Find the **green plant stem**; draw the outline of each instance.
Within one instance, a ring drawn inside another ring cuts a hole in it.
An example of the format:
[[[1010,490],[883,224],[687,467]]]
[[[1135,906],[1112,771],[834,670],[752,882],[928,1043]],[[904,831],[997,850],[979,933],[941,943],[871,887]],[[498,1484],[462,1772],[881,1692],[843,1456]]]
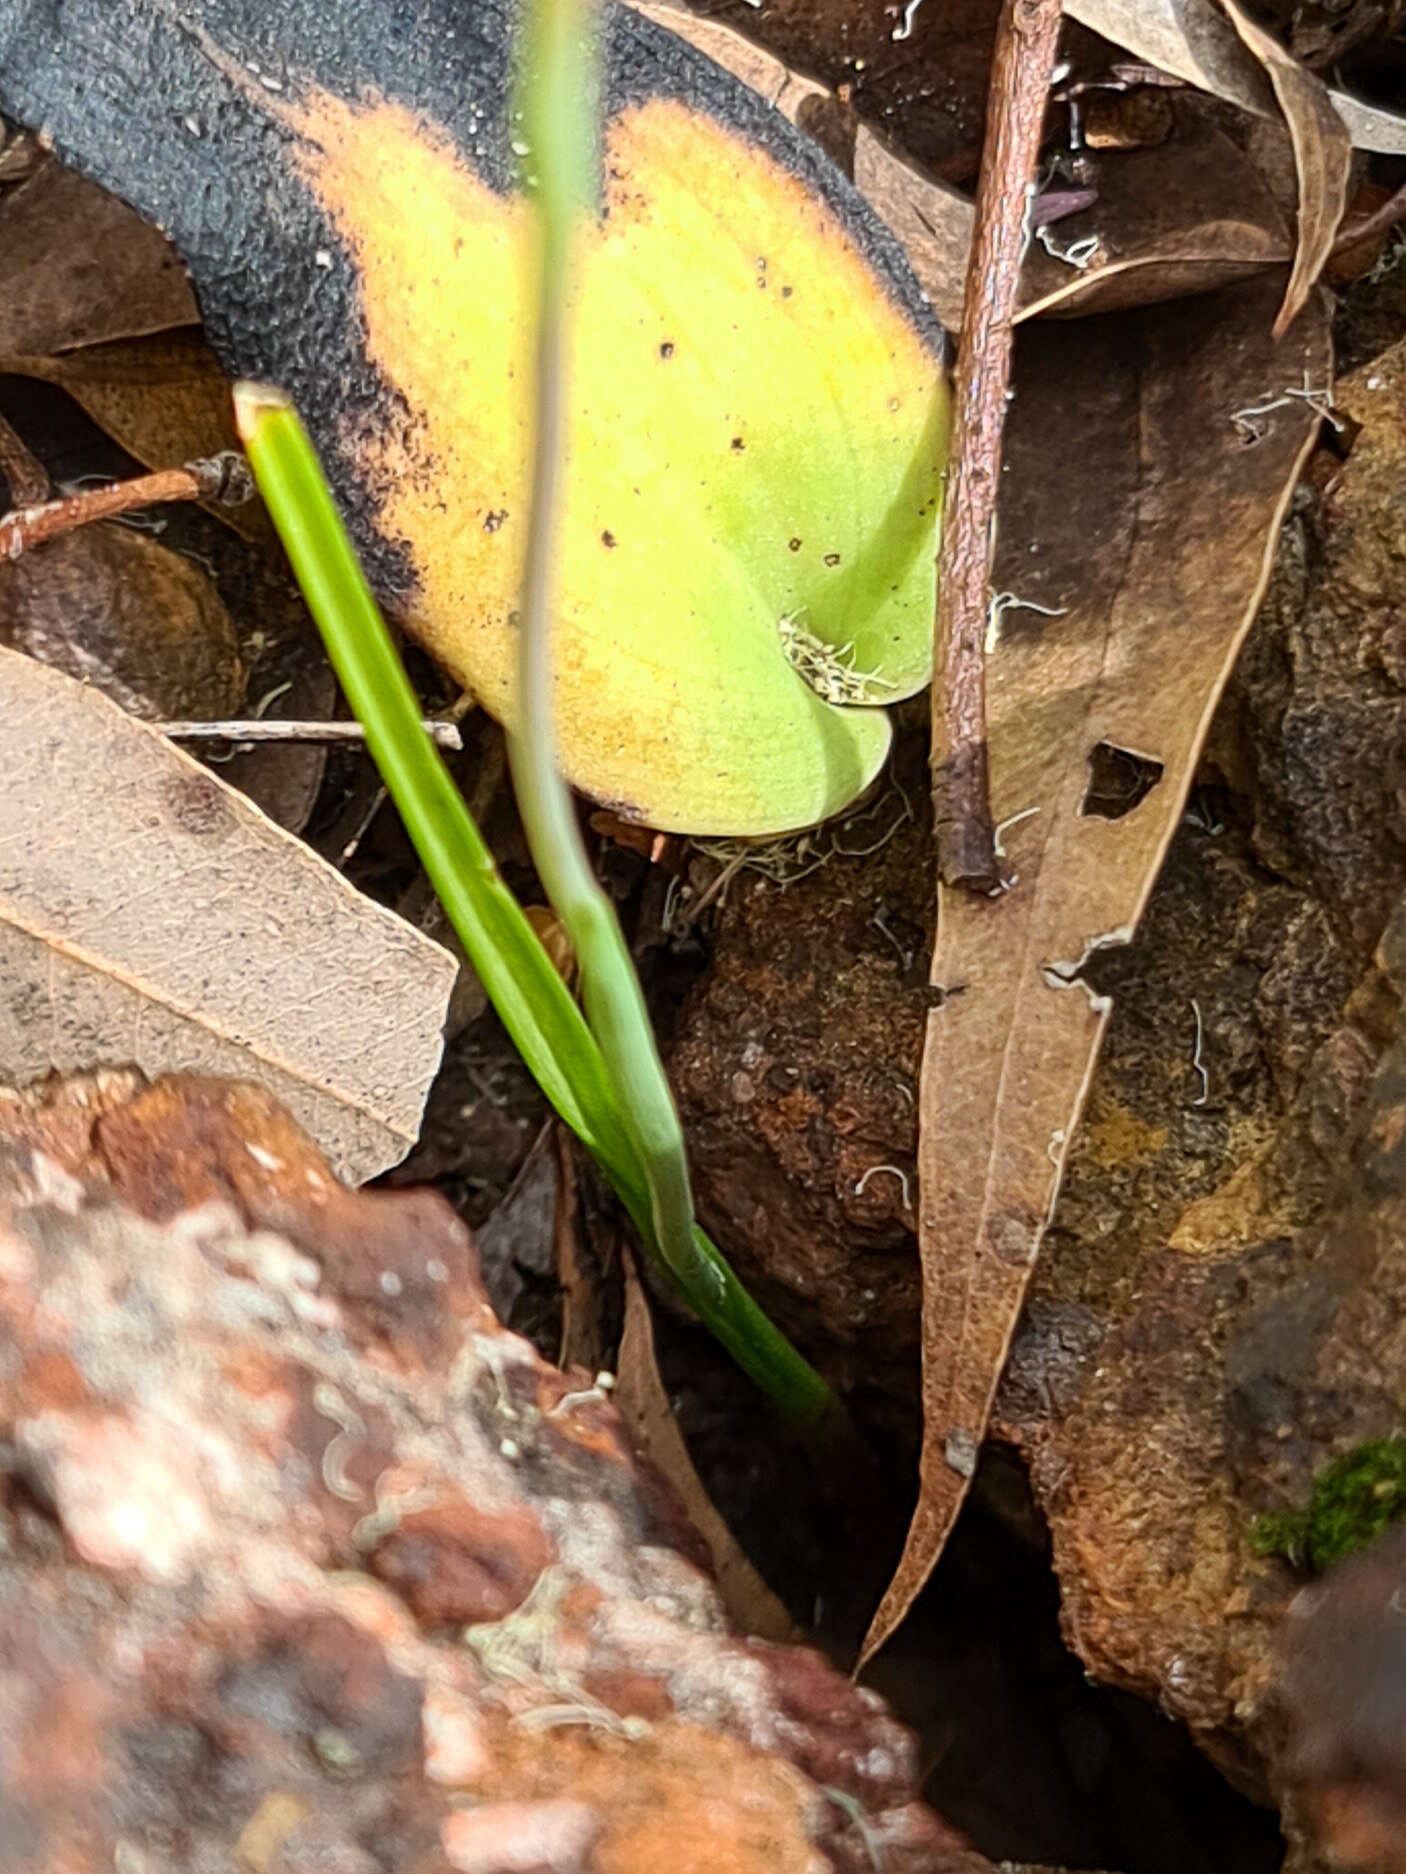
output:
[[[551,643],[554,565],[563,503],[569,310],[573,251],[591,196],[595,165],[596,75],[593,20],[583,0],[536,0],[529,10],[520,96],[537,228],[535,419],[519,645],[517,723],[507,742],[519,808],[541,882],[577,953],[587,1015],[618,1093],[619,1107],[648,1178],[652,1233],[661,1257],[685,1296],[703,1313],[721,1297],[718,1265],[697,1251],[693,1201],[682,1129],[658,1052],[640,984],[615,913],[592,871],[568,788],[560,774],[554,718]]]
[[[235,388],[236,416],[252,467],[352,709],[365,728],[367,744],[457,934],[508,1032],[552,1105],[595,1157],[646,1243],[657,1254],[648,1179],[633,1138],[620,1119],[615,1091],[599,1045],[536,934],[500,878],[490,853],[420,720],[419,705],[356,559],[306,432],[288,400],[277,391],[246,383]],[[718,1271],[718,1291],[698,1307],[704,1322],[788,1419],[803,1425],[834,1417],[837,1407],[826,1385],[757,1307],[704,1234],[694,1226],[696,1253]]]

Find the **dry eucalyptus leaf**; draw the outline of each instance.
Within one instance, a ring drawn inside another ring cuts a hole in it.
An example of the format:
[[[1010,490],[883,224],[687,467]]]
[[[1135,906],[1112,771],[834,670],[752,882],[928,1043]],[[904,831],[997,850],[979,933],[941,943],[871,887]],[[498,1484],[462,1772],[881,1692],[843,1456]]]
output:
[[[1174,138],[1149,149],[1085,152],[1098,199],[1092,208],[1051,228],[1032,243],[1025,261],[1018,317],[1109,311],[1219,286],[1289,258],[1290,244],[1252,167],[1189,99],[1174,102]],[[812,133],[825,113],[844,112],[848,121],[848,166],[859,191],[902,242],[924,292],[949,331],[960,329],[967,256],[975,220],[971,198],[932,177],[857,119],[852,107],[717,20],[696,18],[664,0],[650,0],[636,9],[686,38]]]
[[[1227,14],[1243,42],[1265,69],[1287,124],[1293,147],[1298,185],[1298,229],[1294,263],[1274,330],[1280,336],[1303,308],[1327,261],[1346,206],[1353,159],[1351,134],[1331,102],[1325,85],[1238,5],[1238,0],[1221,0]]]
[[[942,999],[929,1015],[921,1096],[927,1119],[920,1148],[920,1246],[924,1270],[924,1434],[920,1499],[903,1557],[866,1640],[867,1657],[893,1632],[936,1561],[965,1494],[1108,1016],[1086,973],[1099,948],[1129,941],[1181,812],[1210,716],[1263,589],[1280,521],[1320,418],[1301,393],[1328,385],[1329,338],[1322,308],[1310,306],[1283,341],[1270,334],[1281,282],[1270,275],[1122,319],[1025,326],[1018,343],[995,580],[1007,603],[996,614],[987,688],[992,788],[1016,883],[998,900],[943,891],[932,980]],[[1079,412],[1077,457],[1070,451],[1070,411]]]
[[[806,101],[838,102],[828,86],[793,71],[772,54],[723,21],[694,14],[679,0],[631,0],[631,9],[681,37],[763,97],[791,121],[800,125]]]
[[[92,345],[57,355],[25,353],[0,357],[0,373],[40,379],[61,389],[131,456],[149,468],[159,470],[241,447],[234,426],[229,383],[199,328],[184,328]],[[251,500],[233,507],[210,503],[210,511],[250,539],[269,541],[275,537],[263,503]]]
[[[1064,0],[1068,15],[1154,66],[1258,115],[1277,115],[1274,92],[1262,68],[1242,42],[1225,14],[1207,0]],[[1346,126],[1356,148],[1388,154],[1406,154],[1406,119],[1336,89],[1328,92],[1333,107]]]
[[[974,229],[974,210],[970,198],[930,177],[862,124],[855,136],[853,180],[860,191],[904,245],[913,270],[944,326],[955,333],[961,326],[967,257]]]
[[[441,1050],[441,1027],[454,972],[446,953],[350,886],[346,880],[210,772],[95,690],[16,652],[0,651],[0,767],[6,775],[5,838],[0,856],[0,1078],[13,1082],[110,1063],[133,1063],[152,1075],[177,1070],[255,1078],[287,1105],[349,1181],[362,1181],[398,1161],[412,1145]]]
[[[245,689],[235,628],[211,580],[199,567],[146,535],[113,521],[79,528],[0,563],[0,644],[23,652],[102,691],[130,713],[151,720],[216,720],[237,715]]]
[[[1166,300],[1227,284],[1289,259],[1291,246],[1277,206],[1254,167],[1208,118],[1204,100],[1185,95],[1172,100],[1173,135],[1157,147],[1087,152],[1083,177],[1098,196],[1092,206],[1039,232],[1024,261],[1018,317],[1103,313]]]
[[[624,1257],[625,1315],[614,1398],[641,1451],[672,1486],[694,1528],[701,1534],[711,1555],[719,1596],[738,1631],[781,1642],[795,1642],[800,1630],[747,1557],[715,1507],[695,1469],[674,1415],[658,1370],[649,1302],[628,1252]]]
[[[5,254],[5,279],[0,294],[0,354],[49,353],[197,322],[200,317],[184,269],[160,233],[114,197],[51,159],[0,201],[0,250]]]

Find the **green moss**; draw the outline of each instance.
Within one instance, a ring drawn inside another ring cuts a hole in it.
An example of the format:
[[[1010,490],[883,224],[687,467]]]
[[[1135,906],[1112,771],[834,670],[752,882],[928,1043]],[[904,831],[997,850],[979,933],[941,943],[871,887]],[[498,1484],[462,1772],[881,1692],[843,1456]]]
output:
[[[1308,1505],[1302,1512],[1273,1512],[1258,1517],[1251,1529],[1250,1544],[1258,1555],[1281,1555],[1296,1567],[1320,1573],[1373,1541],[1389,1524],[1406,1514],[1406,1435],[1365,1442],[1321,1470],[1315,1478]]]

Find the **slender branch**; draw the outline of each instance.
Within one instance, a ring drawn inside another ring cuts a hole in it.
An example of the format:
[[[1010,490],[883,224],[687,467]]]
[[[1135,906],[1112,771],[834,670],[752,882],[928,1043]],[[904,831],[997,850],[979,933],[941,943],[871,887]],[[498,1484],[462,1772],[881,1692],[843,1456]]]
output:
[[[160,721],[151,725],[172,739],[182,741],[225,741],[255,743],[308,743],[321,744],[366,741],[366,730],[361,722],[269,720],[257,718],[244,720],[204,721]],[[463,746],[461,729],[452,721],[428,719],[421,722],[424,732],[439,746],[459,751]]]
[[[1406,218],[1406,183],[1403,183],[1394,193],[1367,215],[1344,220],[1340,225],[1330,253],[1330,259],[1335,259],[1360,245],[1386,235],[1399,222]]]
[[[17,507],[0,520],[0,559],[16,559],[38,545],[77,528],[154,504],[211,500],[235,505],[251,497],[254,486],[242,458],[232,451],[221,455],[34,505]]]
[[[1012,347],[1013,315],[1035,184],[1035,168],[1061,21],[1060,0],[1005,0],[997,31],[974,237],[968,265],[956,379],[955,419],[940,561],[933,699],[933,788],[940,877],[944,883],[989,892],[1003,887],[990,802],[985,699],[985,659],[990,573]]]

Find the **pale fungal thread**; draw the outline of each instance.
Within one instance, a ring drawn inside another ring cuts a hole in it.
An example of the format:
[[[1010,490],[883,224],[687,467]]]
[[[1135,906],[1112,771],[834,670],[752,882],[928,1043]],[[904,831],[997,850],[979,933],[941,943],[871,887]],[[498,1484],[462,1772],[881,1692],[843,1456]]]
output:
[[[607,1402],[610,1392],[616,1384],[614,1373],[603,1371],[596,1375],[593,1385],[589,1388],[566,1393],[548,1410],[547,1417],[554,1417],[572,1410],[581,1405]]]
[[[884,918],[882,910],[874,913],[869,921],[870,925],[881,933],[893,947],[898,957],[900,968],[905,973],[913,966],[913,952],[902,944],[899,938],[890,928]]]
[[[374,1487],[375,1509],[364,1516],[354,1525],[351,1537],[353,1545],[359,1550],[368,1551],[376,1547],[396,1530],[405,1516],[430,1507],[439,1501],[440,1492],[433,1487],[417,1486],[398,1495],[392,1493],[385,1483],[390,1471],[383,1471],[378,1476]]]
[[[1406,256],[1406,236],[1398,230],[1395,239],[1388,242],[1380,256],[1365,276],[1365,283],[1376,284],[1393,272]]]
[[[1012,592],[993,593],[988,606],[985,650],[988,655],[995,651],[1000,641],[1002,616],[1005,612],[1019,610],[1029,611],[1045,617],[1061,617],[1067,614],[1067,606],[1051,607],[1035,601],[1024,599]]]
[[[694,838],[693,847],[724,866],[726,877],[714,882],[688,911],[688,922],[693,921],[738,871],[749,870],[785,890],[835,858],[862,858],[882,849],[914,817],[913,806],[905,791],[893,780],[869,805],[824,827],[760,842],[734,838]],[[845,847],[837,834],[853,828],[877,813],[895,793],[902,804],[897,817],[873,842],[857,848]]]
[[[867,704],[872,701],[871,689],[875,686],[891,690],[897,687],[878,672],[859,671],[856,667],[856,649],[852,642],[836,647],[825,642],[799,624],[804,608],[783,615],[778,622],[778,631],[787,660],[803,681],[824,700],[838,706]]]
[[[1080,272],[1087,271],[1099,255],[1101,245],[1099,235],[1089,235],[1073,242],[1066,247],[1059,244],[1050,224],[1042,224],[1036,231],[1036,238],[1044,250],[1054,259]]]
[[[904,791],[894,783],[895,788],[903,802],[903,809],[896,820],[870,844],[856,848],[842,846],[835,836],[831,834],[831,852],[836,856],[847,858],[858,858],[867,857],[879,851],[891,841],[902,827],[913,819],[912,805]],[[843,828],[854,823],[852,819],[840,823]]]
[[[858,1799],[848,1792],[831,1785],[820,1785],[820,1791],[833,1805],[844,1813],[858,1834],[875,1874],[886,1874],[887,1865],[883,1842]]]
[[[1247,405],[1232,413],[1229,419],[1247,444],[1257,443],[1266,434],[1267,426],[1259,420],[1278,410],[1301,402],[1340,433],[1346,426],[1336,412],[1332,387],[1316,388],[1312,386],[1309,371],[1305,367],[1302,385],[1287,387],[1277,395],[1268,393],[1258,402]]]
[[[1199,1002],[1193,997],[1189,1003],[1195,1019],[1195,1027],[1192,1064],[1201,1081],[1201,1090],[1192,1100],[1193,1106],[1200,1107],[1206,1105],[1209,1095],[1209,1074],[1203,1060],[1204,1025]]]
[[[553,1657],[553,1642],[568,1579],[557,1564],[547,1564],[518,1608],[497,1622],[471,1624],[463,1630],[462,1637],[485,1671],[493,1678],[520,1685],[544,1684],[562,1699],[577,1703],[581,1688],[559,1672]]]
[[[1226,824],[1216,818],[1204,807],[1193,801],[1188,803],[1183,815],[1183,821],[1210,837],[1214,838],[1224,833]]]
[[[366,1492],[346,1475],[346,1464],[365,1441],[366,1427],[360,1416],[342,1397],[335,1387],[327,1382],[320,1382],[314,1389],[312,1402],[317,1412],[338,1427],[338,1432],[325,1447],[321,1461],[321,1474],[325,1485],[331,1494],[346,1502],[360,1502]]]
[[[902,1189],[902,1200],[905,1209],[912,1211],[909,1178],[905,1171],[897,1165],[884,1163],[869,1167],[853,1187],[855,1196],[863,1195],[871,1179],[876,1175],[889,1174],[898,1179]]]
[[[923,0],[908,0],[904,7],[901,23],[894,28],[890,36],[893,41],[902,41],[911,38],[917,13]]]
[[[996,825],[993,836],[993,849],[997,857],[1003,858],[1008,856],[1002,842],[1004,834],[1015,826],[1040,813],[1041,808],[1037,804],[1009,816]]]
[[[647,1720],[639,1717],[622,1717],[606,1706],[593,1702],[567,1702],[534,1707],[516,1714],[512,1720],[515,1727],[535,1732],[573,1726],[583,1726],[635,1741],[648,1734],[650,1727]]]
[[[783,890],[805,878],[835,858],[855,859],[869,856],[885,847],[914,816],[913,804],[904,789],[890,777],[889,784],[866,805],[832,823],[767,840],[694,837],[693,848],[717,862],[723,869],[694,899],[692,888],[673,879],[666,895],[662,922],[665,932],[673,935],[696,923],[711,904],[722,899],[730,882],[742,871],[751,871]],[[879,812],[894,794],[901,804],[898,814],[873,841],[858,847],[845,846],[838,835],[856,827]]]

